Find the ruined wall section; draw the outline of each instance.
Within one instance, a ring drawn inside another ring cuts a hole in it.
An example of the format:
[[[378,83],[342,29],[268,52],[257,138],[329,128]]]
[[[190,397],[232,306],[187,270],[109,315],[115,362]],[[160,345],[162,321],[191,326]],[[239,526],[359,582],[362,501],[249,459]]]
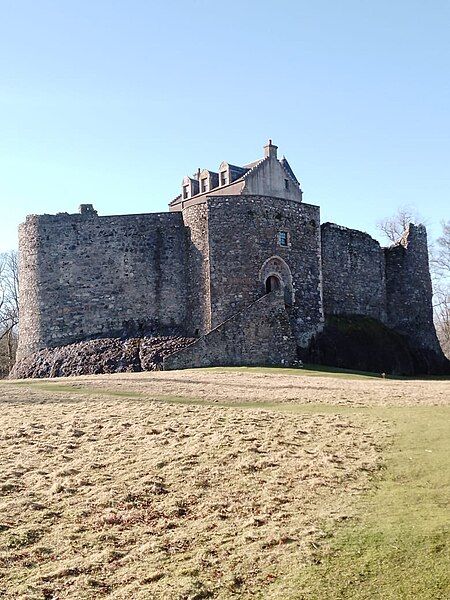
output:
[[[21,301],[19,358],[45,347],[53,347],[93,338],[161,334],[176,332],[184,333],[186,318],[186,274],[185,263],[187,243],[186,232],[180,213],[171,213],[98,217],[95,212],[71,215],[67,214],[32,216],[20,227]]]
[[[187,319],[186,323],[188,335],[193,336],[202,335],[211,329],[210,273],[209,244],[209,229],[207,203],[187,207],[182,213],[184,223],[187,230],[188,247],[187,258]]]
[[[344,227],[331,223],[324,223],[321,228],[323,284],[323,294],[324,310],[326,315],[360,315],[374,318],[384,323],[386,322],[386,290],[384,253],[379,243],[366,233]]]
[[[307,345],[311,337],[322,325],[320,253],[320,215],[318,207],[294,201],[264,196],[218,196],[208,199],[208,216],[210,259],[212,328],[216,326],[259,298],[265,293],[264,283],[259,276],[265,261],[274,256],[280,257],[288,266],[292,274],[292,280],[294,301],[289,310],[293,330],[299,345]],[[288,246],[284,247],[279,244],[278,235],[281,230],[288,233]]]
[[[432,294],[432,288],[429,265],[426,228],[422,225],[410,225],[397,245],[384,249],[386,266],[387,312],[387,322],[388,326],[407,337],[414,348],[431,350],[441,355],[442,353],[436,334],[433,321]]]

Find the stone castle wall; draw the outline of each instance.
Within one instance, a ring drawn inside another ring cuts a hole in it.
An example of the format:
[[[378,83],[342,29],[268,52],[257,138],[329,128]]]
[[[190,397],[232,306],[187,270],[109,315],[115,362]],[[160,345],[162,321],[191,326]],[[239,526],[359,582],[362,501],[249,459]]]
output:
[[[206,204],[197,204],[183,210],[183,220],[187,230],[188,247],[187,260],[187,295],[188,333],[192,336],[202,335],[211,329],[210,270],[208,236],[208,212]]]
[[[268,346],[256,349],[258,337],[262,340],[271,330],[258,311],[266,305],[258,300],[266,294],[265,281],[273,273],[286,285],[281,320],[288,316],[291,330],[298,346],[306,349],[312,337],[323,328],[324,315],[356,315],[375,318],[409,339],[412,348],[425,349],[442,356],[432,321],[431,286],[425,228],[411,226],[399,244],[384,250],[368,234],[327,223],[320,228],[319,207],[284,199],[264,196],[216,196],[179,212],[100,217],[92,209],[72,216],[67,214],[30,216],[20,228],[20,310],[19,359],[44,348],[53,348],[84,340],[118,337],[173,336],[200,337],[213,330],[214,335],[188,351],[205,361],[215,353],[230,365],[233,335],[239,340],[239,326],[249,337],[249,344],[236,345],[235,354],[247,364],[253,364],[249,351],[269,365]],[[280,245],[279,232],[287,234],[288,246]],[[212,352],[211,340],[225,344]],[[260,321],[250,326],[251,314]],[[219,334],[215,329],[228,322]],[[273,356],[279,356],[274,345]]]
[[[43,253],[42,243],[39,226],[40,220],[38,216],[28,216],[25,223],[20,225],[19,232],[19,313],[20,317],[19,324],[19,342],[17,354],[17,360],[38,350],[43,347],[41,305],[40,290],[38,284],[40,277]]]
[[[417,226],[410,224],[399,243],[389,248],[384,249],[386,270],[387,308],[388,326],[400,333],[407,336],[414,347],[422,349],[428,349],[441,354],[441,349],[436,334],[433,322],[432,293],[432,286],[429,268],[428,250],[426,228],[422,225]]]
[[[263,196],[245,196],[221,197],[208,198],[208,221],[212,327],[216,326],[265,294],[264,281],[261,271],[264,264],[272,257],[277,257],[286,264],[292,275],[292,305],[289,310],[294,332],[299,343],[305,346],[322,322],[320,256],[320,215],[318,207],[293,201]],[[279,245],[278,234],[281,230],[288,233],[288,247]]]
[[[30,216],[20,228],[20,282],[21,290],[19,358],[42,348],[59,346],[85,339],[118,336],[128,336],[171,333],[174,329],[183,334],[185,330],[187,273],[185,269],[187,248],[186,230],[180,213],[165,213],[104,217],[98,217],[94,211],[83,214]]]
[[[230,318],[190,345],[176,353],[171,355],[164,359],[164,370],[221,365],[225,366],[254,365],[283,365],[288,366],[294,364],[297,358],[296,349],[296,341],[293,335],[288,314],[285,308],[284,299],[281,293],[276,291],[264,296],[243,310],[236,313]]]
[[[384,254],[380,244],[369,235],[360,231],[350,229],[331,223],[326,223],[321,226],[322,250],[323,289],[324,312],[328,315],[339,315],[350,314],[368,316],[386,323],[386,291]]]
[[[358,316],[375,318],[406,338],[412,351],[418,351],[423,360],[429,360],[422,351],[430,351],[434,357],[432,361],[442,362],[444,358],[437,337],[433,322],[432,287],[429,266],[426,228],[422,225],[410,225],[399,243],[389,248],[381,248],[378,242],[365,233],[325,222],[322,226],[322,256],[324,308],[326,316]]]

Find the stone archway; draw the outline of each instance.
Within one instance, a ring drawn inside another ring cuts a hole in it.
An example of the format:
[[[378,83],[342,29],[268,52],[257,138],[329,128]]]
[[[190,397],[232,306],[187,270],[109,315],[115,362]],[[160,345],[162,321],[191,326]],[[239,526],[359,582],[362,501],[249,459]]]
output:
[[[266,293],[269,293],[276,290],[280,290],[282,288],[282,284],[280,279],[278,276],[274,275],[269,275],[266,280],[265,283],[265,287]]]
[[[260,270],[259,277],[260,281],[264,287],[265,294],[278,289],[283,289],[284,291],[285,304],[288,306],[292,306],[294,302],[294,293],[292,279],[292,275],[289,267],[285,261],[279,256],[273,256],[266,260]]]

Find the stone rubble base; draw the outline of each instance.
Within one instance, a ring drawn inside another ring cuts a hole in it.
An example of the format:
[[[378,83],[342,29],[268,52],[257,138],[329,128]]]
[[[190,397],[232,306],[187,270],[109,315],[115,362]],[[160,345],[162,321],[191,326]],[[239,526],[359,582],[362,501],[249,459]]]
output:
[[[57,348],[44,349],[32,354],[17,362],[9,376],[9,379],[60,377],[90,374],[101,374],[123,372],[153,371],[161,369],[164,358],[183,349],[195,340],[191,338],[173,337],[148,337],[124,339],[116,338],[106,338],[79,342]]]

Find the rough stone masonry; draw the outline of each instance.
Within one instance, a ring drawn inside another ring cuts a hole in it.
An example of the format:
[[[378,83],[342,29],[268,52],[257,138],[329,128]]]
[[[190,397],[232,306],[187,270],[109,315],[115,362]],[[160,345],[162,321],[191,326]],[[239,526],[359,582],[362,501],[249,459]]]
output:
[[[414,372],[437,372],[447,367],[433,325],[426,231],[423,226],[410,225],[401,240],[391,248],[383,248],[367,234],[330,223],[320,224],[320,208],[304,202],[300,184],[286,158],[278,159],[276,146],[270,140],[261,159],[240,167],[223,161],[217,172],[206,169],[183,179],[181,192],[170,204],[170,213],[99,216],[91,205],[81,205],[79,214],[30,215],[20,227],[20,325],[17,376],[29,374],[31,369],[20,371],[21,362],[31,366],[41,351],[102,339],[187,338],[192,344],[164,354],[164,369],[213,365],[295,364],[298,359],[308,359],[320,340],[329,318],[371,319],[403,337],[414,357]]]

